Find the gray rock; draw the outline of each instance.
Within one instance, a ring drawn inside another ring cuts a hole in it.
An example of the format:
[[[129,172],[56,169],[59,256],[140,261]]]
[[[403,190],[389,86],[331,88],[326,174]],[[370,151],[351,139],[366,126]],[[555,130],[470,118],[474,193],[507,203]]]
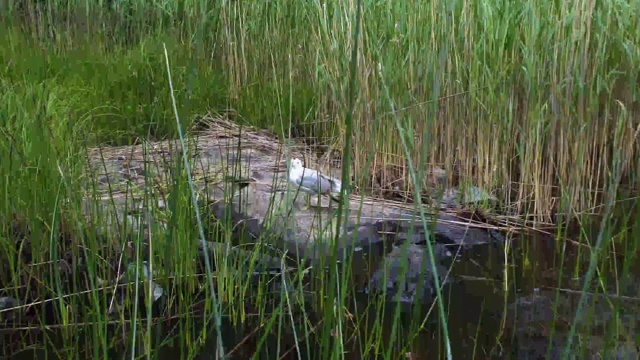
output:
[[[13,308],[18,306],[21,304],[19,300],[12,297],[6,296],[2,297],[0,297],[0,310],[5,310]]]
[[[20,309],[21,302],[17,299],[12,297],[6,296],[2,296],[4,297],[0,297],[0,321],[5,322],[13,321],[17,318],[19,314],[24,309]]]
[[[497,202],[497,198],[481,188],[474,186],[468,186],[461,189],[455,188],[450,188],[445,190],[440,201],[441,208],[450,208],[468,205],[493,205]]]
[[[385,258],[379,268],[374,274],[366,291],[370,294],[381,294],[389,301],[405,304],[428,303],[432,302],[436,295],[434,275],[426,247],[407,243],[393,249]],[[448,251],[441,244],[436,244],[434,247],[435,267],[440,286],[446,283],[447,269],[436,261],[447,256]]]
[[[585,294],[587,301],[583,313],[576,313],[577,304],[581,295],[578,291],[560,291],[545,290],[535,292],[531,295],[519,297],[507,308],[507,327],[517,341],[512,345],[519,358],[540,358],[559,359],[566,344],[568,330],[575,319],[577,323],[577,332],[574,340],[572,353],[583,352],[590,359],[637,359],[640,354],[636,348],[637,316],[640,305],[635,298],[618,297],[599,294]],[[606,335],[612,332],[615,336],[608,340]],[[550,335],[548,329],[555,329]],[[566,326],[553,326],[562,323]],[[549,357],[545,356],[550,349]]]
[[[324,264],[329,256],[337,253],[341,261],[345,256],[354,254],[380,257],[395,278],[400,272],[396,245],[406,244],[411,249],[409,282],[402,284],[395,281],[395,291],[403,302],[410,302],[417,298],[427,298],[431,290],[428,277],[420,274],[417,265],[425,264],[424,250],[428,240],[444,244],[472,246],[501,240],[483,229],[471,227],[450,214],[428,215],[429,231],[424,230],[418,213],[408,205],[382,200],[363,199],[353,195],[345,204],[344,213],[338,214],[336,203],[329,207],[329,198],[311,197],[312,207],[306,210],[300,210],[306,201],[306,194],[297,194],[288,187],[285,161],[276,138],[266,139],[264,133],[248,131],[239,136],[233,123],[213,124],[211,133],[189,139],[188,148],[192,174],[198,194],[199,204],[205,204],[210,214],[229,223],[234,238],[243,238],[269,245],[286,253],[298,262]],[[100,230],[111,235],[127,235],[126,229],[140,231],[151,226],[162,229],[170,215],[164,203],[165,193],[170,192],[176,176],[184,176],[180,144],[173,140],[123,148],[95,149],[90,152],[89,170],[95,181],[87,186],[87,193],[94,183],[99,198],[86,201],[87,217],[102,220]],[[340,177],[337,169],[323,168],[308,162],[305,166],[318,169],[331,176]],[[390,288],[380,282],[381,274],[375,273],[372,288]],[[305,158],[294,147],[287,156]],[[341,231],[336,228],[338,215],[342,218]],[[441,261],[446,251],[439,251],[437,257]],[[155,200],[144,203],[145,194]],[[426,285],[419,290],[417,284]],[[472,194],[471,200],[479,198]]]

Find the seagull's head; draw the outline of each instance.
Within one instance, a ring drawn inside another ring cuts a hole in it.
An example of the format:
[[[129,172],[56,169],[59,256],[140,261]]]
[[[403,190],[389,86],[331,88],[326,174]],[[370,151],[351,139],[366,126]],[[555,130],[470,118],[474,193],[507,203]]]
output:
[[[302,161],[300,159],[296,158],[295,158],[291,160],[291,168],[294,169],[298,169],[302,168]]]

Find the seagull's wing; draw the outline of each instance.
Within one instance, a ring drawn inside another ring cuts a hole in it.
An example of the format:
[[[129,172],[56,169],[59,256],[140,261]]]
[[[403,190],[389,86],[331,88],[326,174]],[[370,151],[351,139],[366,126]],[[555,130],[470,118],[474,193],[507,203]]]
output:
[[[300,180],[300,186],[309,190],[316,193],[324,193],[333,187],[331,181],[317,171],[312,169],[305,168],[302,176]]]
[[[340,192],[341,190],[341,181],[335,178],[320,174],[320,175],[325,181],[329,182],[330,186],[332,192]]]

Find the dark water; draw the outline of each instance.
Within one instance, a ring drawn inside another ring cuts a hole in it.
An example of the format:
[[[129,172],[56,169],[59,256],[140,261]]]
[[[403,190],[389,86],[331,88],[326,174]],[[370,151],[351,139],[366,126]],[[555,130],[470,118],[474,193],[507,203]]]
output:
[[[574,312],[578,303],[586,261],[577,261],[589,252],[580,246],[548,237],[525,237],[514,241],[506,259],[503,244],[482,245],[463,252],[453,263],[450,274],[452,280],[443,289],[453,356],[457,359],[522,359],[559,358],[568,331],[575,316]],[[625,256],[606,255],[601,263],[603,271],[591,290],[585,312],[579,321],[579,340],[575,343],[581,348],[586,349],[584,353],[572,352],[578,358],[636,358],[638,342],[636,331],[639,324],[640,304],[637,276],[640,272],[636,260],[624,278],[619,273],[624,266]],[[164,343],[152,356],[162,359],[184,358],[189,354],[197,354],[196,359],[214,359],[216,351],[215,333],[211,330],[202,344],[185,348],[178,345],[180,341],[165,341],[180,336],[178,321],[171,321],[153,327],[157,344]],[[65,357],[88,345],[88,353],[93,352],[89,344],[81,345],[82,331],[76,332],[72,338],[78,341],[71,349],[64,350],[62,343],[69,344],[69,336],[55,330],[47,333],[37,333],[27,342],[34,345],[18,353],[5,353],[5,358],[24,359]],[[425,359],[444,358],[444,350],[436,307],[408,350],[395,349],[398,358]],[[227,353],[231,350],[231,358],[244,359],[252,356],[259,340],[248,336],[259,324],[248,322],[243,329],[232,325],[228,319],[223,324],[223,337]],[[300,355],[294,347],[293,334],[285,332],[280,338],[275,334],[266,340],[259,358],[272,359],[280,358],[295,359]],[[370,323],[358,326],[359,332],[364,333],[377,326],[373,320],[377,309],[362,310],[369,304],[365,296],[359,296],[350,304],[351,312],[370,315]],[[413,321],[425,315],[430,307],[424,306],[417,312],[407,309],[400,315],[404,329],[395,330],[407,337]],[[359,359],[364,338],[346,343],[346,359]],[[384,321],[382,338],[389,340],[395,313],[391,310],[376,322]],[[120,358],[131,355],[129,348],[115,346],[108,358]],[[307,349],[302,347],[300,357],[307,359],[321,358],[318,348]],[[365,277],[363,259],[356,259],[353,264],[354,277]],[[604,348],[615,348],[615,354],[602,354]],[[58,344],[59,348],[53,350],[54,346],[38,347],[43,343]],[[122,335],[115,328],[111,333],[115,340]],[[291,324],[286,315],[282,324]],[[314,344],[322,339],[315,338],[309,343]],[[563,246],[565,257],[558,255]],[[137,355],[145,355],[142,347]],[[77,358],[84,358],[80,351]]]

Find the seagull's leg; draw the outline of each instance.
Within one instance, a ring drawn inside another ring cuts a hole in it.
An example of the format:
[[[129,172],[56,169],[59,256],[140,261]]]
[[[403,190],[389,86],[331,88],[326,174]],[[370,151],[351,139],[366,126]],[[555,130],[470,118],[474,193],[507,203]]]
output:
[[[310,196],[309,194],[305,192],[306,196],[305,197],[305,205],[304,205],[299,209],[305,211],[309,209],[310,205]]]
[[[305,199],[305,201],[304,210],[308,210],[310,206],[310,196],[307,192]]]
[[[307,208],[305,209],[308,209],[312,207],[317,208],[322,208],[321,195],[321,194],[316,193],[314,194],[308,194]],[[316,204],[314,205],[311,204],[311,196],[317,197],[316,198]]]
[[[294,192],[294,196],[291,203],[292,208],[295,208],[295,205],[298,194],[300,190],[299,187],[297,187]]]
[[[322,205],[321,202],[320,194],[316,193],[317,194],[310,195],[309,198],[309,207],[320,208],[321,208]],[[313,196],[314,197],[316,202],[315,205],[312,205],[311,200],[312,202],[311,196]]]

